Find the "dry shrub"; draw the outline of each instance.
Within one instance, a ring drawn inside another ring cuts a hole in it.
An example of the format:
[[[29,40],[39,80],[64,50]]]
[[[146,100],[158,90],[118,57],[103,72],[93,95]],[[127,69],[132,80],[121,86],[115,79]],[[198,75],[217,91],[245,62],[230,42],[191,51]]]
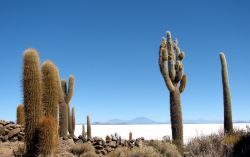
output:
[[[178,151],[175,145],[165,142],[157,141],[151,141],[147,144],[150,146],[154,147],[159,153],[163,155],[163,157],[181,157],[181,155]]]
[[[130,150],[129,148],[125,147],[121,147],[114,150],[114,151],[109,153],[108,156],[109,157],[125,157],[129,156]]]
[[[159,153],[152,147],[148,146],[145,146],[140,148],[136,147],[130,150],[132,151],[130,152],[128,157],[164,157]]]
[[[230,156],[235,157],[249,157],[250,155],[250,133],[249,133],[245,135],[241,137],[240,137],[239,141],[234,145],[232,155]]]
[[[82,144],[75,144],[70,150],[71,153],[79,157],[81,157],[79,156],[88,152],[95,152],[95,148],[90,144],[86,143]]]
[[[13,150],[13,153],[15,157],[21,157],[25,155],[26,149],[26,145],[23,143],[19,143],[17,149],[18,150]]]
[[[234,146],[240,139],[243,135],[242,133],[234,132],[235,133],[226,134],[223,139],[222,144],[230,146]]]
[[[198,157],[221,157],[225,156],[224,154],[223,147],[222,143],[223,137],[222,135],[212,134],[213,135],[205,136],[196,137],[190,140],[186,147],[186,150],[192,154],[193,156]]]
[[[100,157],[94,152],[87,152],[82,155],[79,157]]]

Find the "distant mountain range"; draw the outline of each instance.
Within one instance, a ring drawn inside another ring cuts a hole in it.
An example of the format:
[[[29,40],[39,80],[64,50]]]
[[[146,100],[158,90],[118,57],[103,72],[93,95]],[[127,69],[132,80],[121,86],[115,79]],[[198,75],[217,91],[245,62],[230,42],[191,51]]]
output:
[[[109,120],[105,122],[95,122],[92,124],[96,125],[100,124],[105,125],[114,125],[129,124],[127,125],[134,124],[167,124],[171,123],[169,121],[163,122],[158,122],[145,117],[138,117],[130,120],[114,119]],[[217,120],[210,120],[199,119],[195,120],[184,120],[184,124],[210,124],[223,123],[223,121]],[[234,121],[234,123],[249,123],[250,121]]]

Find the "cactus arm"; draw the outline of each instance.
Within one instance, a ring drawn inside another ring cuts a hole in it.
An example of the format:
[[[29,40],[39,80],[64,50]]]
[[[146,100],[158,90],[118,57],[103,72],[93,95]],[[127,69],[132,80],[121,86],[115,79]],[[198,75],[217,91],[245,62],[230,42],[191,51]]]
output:
[[[164,79],[166,85],[169,90],[170,91],[174,91],[175,88],[169,76],[168,68],[166,64],[167,64],[168,58],[167,56],[169,55],[167,55],[166,42],[164,38],[162,41],[161,47],[160,45],[159,58],[159,64],[161,73]]]
[[[181,94],[185,89],[186,87],[186,83],[187,79],[186,75],[183,75],[180,83],[179,90]]]
[[[176,64],[176,73],[175,82],[177,83],[182,79],[183,73],[183,66],[181,62],[179,61],[177,61]]]
[[[174,59],[170,57],[169,61],[168,61],[169,75],[172,82],[174,82],[176,74],[175,66]]]
[[[73,75],[72,74],[69,78],[69,84],[67,94],[65,100],[68,105],[73,95],[74,87],[74,80],[75,80]]]
[[[67,94],[67,85],[66,80],[62,79],[64,80],[61,80],[61,85],[62,91],[64,95],[64,98]]]

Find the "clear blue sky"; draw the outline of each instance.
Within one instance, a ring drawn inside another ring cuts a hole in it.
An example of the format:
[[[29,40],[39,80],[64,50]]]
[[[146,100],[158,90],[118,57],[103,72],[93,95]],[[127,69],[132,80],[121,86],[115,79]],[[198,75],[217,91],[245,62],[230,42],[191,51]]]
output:
[[[22,68],[22,56],[25,49],[31,47],[35,48],[39,51],[42,62],[49,58],[58,66],[62,78],[67,78],[72,73],[75,77],[75,92],[71,102],[76,109],[76,116],[77,122],[84,122],[87,114],[91,116],[92,121],[103,121],[115,118],[130,119],[140,116],[147,117],[157,121],[169,121],[169,93],[164,84],[158,65],[158,50],[161,39],[165,34],[166,30],[170,30],[173,36],[178,38],[181,48],[186,54],[184,61],[184,66],[188,79],[187,87],[182,96],[183,115],[184,119],[198,119],[223,120],[223,103],[219,51],[225,51],[228,62],[233,108],[233,120],[250,120],[249,113],[250,109],[249,102],[250,72],[249,68],[250,54],[250,2],[246,0],[230,0],[220,1],[216,0],[192,1],[181,0],[137,1],[132,0],[120,1],[116,0],[110,1],[94,0],[90,1],[34,1],[2,0],[0,4],[0,44],[1,60],[0,64],[1,84],[0,90],[1,100],[0,119],[16,120],[16,106],[22,102],[21,74]]]

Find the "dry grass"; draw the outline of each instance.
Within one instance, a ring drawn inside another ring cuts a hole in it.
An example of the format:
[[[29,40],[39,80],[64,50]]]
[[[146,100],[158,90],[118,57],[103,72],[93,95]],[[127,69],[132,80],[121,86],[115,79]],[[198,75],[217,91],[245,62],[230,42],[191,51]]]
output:
[[[213,135],[196,137],[191,140],[190,141],[187,145],[186,148],[186,150],[192,154],[193,156],[198,157],[223,157],[224,155],[223,148],[222,144],[223,136],[215,134],[213,134]]]
[[[163,155],[163,157],[181,157],[181,155],[178,151],[175,145],[165,142],[157,141],[151,141],[147,144],[150,146],[154,147],[159,153]]]
[[[79,157],[100,157],[94,152],[87,152],[83,154]]]
[[[70,150],[71,153],[79,157],[83,154],[87,153],[88,152],[95,152],[95,148],[90,144],[86,143],[82,144],[75,144]]]
[[[152,147],[146,146],[144,146],[140,148],[136,147],[135,147],[131,149],[130,149],[126,147],[117,148],[115,151],[108,154],[108,157],[163,157],[160,153],[156,152],[158,151],[156,150]]]
[[[13,150],[13,153],[15,157],[23,157],[25,155],[26,149],[26,145],[23,143],[19,143],[17,147],[17,150]]]
[[[130,151],[130,149],[126,147],[121,147],[116,149],[114,149],[116,150],[108,154],[108,157],[127,157],[129,155]]]

